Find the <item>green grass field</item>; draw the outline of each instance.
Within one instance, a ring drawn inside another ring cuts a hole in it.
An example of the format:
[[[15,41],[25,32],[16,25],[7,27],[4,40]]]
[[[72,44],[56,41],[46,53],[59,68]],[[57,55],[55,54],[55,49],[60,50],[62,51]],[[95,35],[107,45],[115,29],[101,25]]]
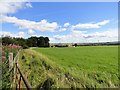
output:
[[[83,46],[81,47],[59,48],[33,48],[25,50],[23,52],[21,55],[21,59],[19,62],[26,76],[29,75],[28,79],[33,87],[38,87],[36,88],[44,87],[47,85],[46,82],[50,82],[49,87],[68,88],[79,88],[83,87],[88,88],[96,88],[94,87],[100,88],[113,87],[111,88],[118,87],[119,83],[118,77],[118,47],[116,46]]]

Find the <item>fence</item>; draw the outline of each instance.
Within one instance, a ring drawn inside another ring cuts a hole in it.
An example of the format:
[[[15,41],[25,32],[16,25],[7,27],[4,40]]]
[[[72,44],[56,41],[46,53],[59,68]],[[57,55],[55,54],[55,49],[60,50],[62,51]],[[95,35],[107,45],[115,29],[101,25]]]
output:
[[[13,53],[9,53],[9,70],[11,71],[10,76],[11,87],[12,89],[15,88],[21,90],[22,90],[23,87],[21,86],[24,84],[27,89],[27,90],[31,90],[32,88],[24,74],[21,69],[18,63],[19,58],[19,54],[21,50],[17,53],[17,54],[13,60]],[[23,84],[22,83],[23,81]]]

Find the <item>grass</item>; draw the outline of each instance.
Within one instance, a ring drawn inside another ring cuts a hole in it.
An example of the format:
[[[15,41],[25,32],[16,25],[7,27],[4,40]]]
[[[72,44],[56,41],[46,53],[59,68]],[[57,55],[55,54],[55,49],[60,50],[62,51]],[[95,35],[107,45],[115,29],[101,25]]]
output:
[[[58,48],[33,48],[25,50],[23,54],[20,56],[23,57],[24,55],[24,59],[20,61],[21,66],[24,70],[26,68],[27,71],[30,72],[29,77],[28,78],[31,83],[33,87],[44,87],[45,82],[48,82],[48,80],[50,84],[51,82],[50,87],[70,88],[75,88],[79,87],[79,88],[83,87],[88,88],[100,88],[113,87],[111,88],[117,87],[119,86],[118,73],[118,47],[116,46],[85,46],[87,47],[82,46],[84,47]],[[31,75],[33,79],[30,79]],[[25,73],[27,72],[25,71],[24,71]]]

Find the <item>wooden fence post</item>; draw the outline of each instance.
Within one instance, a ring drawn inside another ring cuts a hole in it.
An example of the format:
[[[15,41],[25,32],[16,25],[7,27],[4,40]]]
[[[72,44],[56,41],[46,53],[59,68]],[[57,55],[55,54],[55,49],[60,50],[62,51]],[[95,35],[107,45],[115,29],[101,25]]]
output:
[[[10,83],[12,83],[13,79],[13,69],[12,71],[13,65],[13,53],[9,53],[9,65],[10,77]],[[11,86],[12,88],[12,85]]]
[[[17,88],[17,80],[16,82],[17,74],[17,68],[16,64],[19,58],[18,59],[19,53],[19,51],[15,57],[13,63],[14,61],[14,65],[12,66],[14,66],[13,71],[13,88]]]
[[[13,53],[9,53],[9,72],[13,67]]]

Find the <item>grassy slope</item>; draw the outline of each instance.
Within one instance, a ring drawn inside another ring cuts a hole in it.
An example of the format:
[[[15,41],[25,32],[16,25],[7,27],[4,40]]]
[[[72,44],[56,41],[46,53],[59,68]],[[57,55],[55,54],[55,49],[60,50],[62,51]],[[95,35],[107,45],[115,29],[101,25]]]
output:
[[[31,70],[30,74],[33,74],[34,79],[32,80],[31,80],[28,78],[31,82],[35,81],[34,82],[33,86],[35,87],[35,84],[39,82],[40,85],[42,83],[49,78],[53,79],[54,84],[51,86],[56,87],[113,87],[118,86],[118,55],[118,48],[116,47],[77,47],[75,48],[33,48],[33,50],[27,50],[25,51],[29,53],[24,53],[25,58],[29,58],[30,59],[26,61],[26,63],[24,63],[24,68],[28,67],[26,66],[30,66],[33,67],[29,70]],[[39,64],[34,65],[33,62],[29,65],[30,63],[32,58],[29,57],[32,55],[26,55],[29,54],[34,54],[34,63],[35,61]],[[41,71],[43,75],[44,76],[38,76],[41,75]],[[23,64],[21,61],[21,65]],[[29,64],[27,65],[25,65],[27,63]],[[36,79],[36,81],[33,80]],[[36,71],[35,73],[33,72]]]

